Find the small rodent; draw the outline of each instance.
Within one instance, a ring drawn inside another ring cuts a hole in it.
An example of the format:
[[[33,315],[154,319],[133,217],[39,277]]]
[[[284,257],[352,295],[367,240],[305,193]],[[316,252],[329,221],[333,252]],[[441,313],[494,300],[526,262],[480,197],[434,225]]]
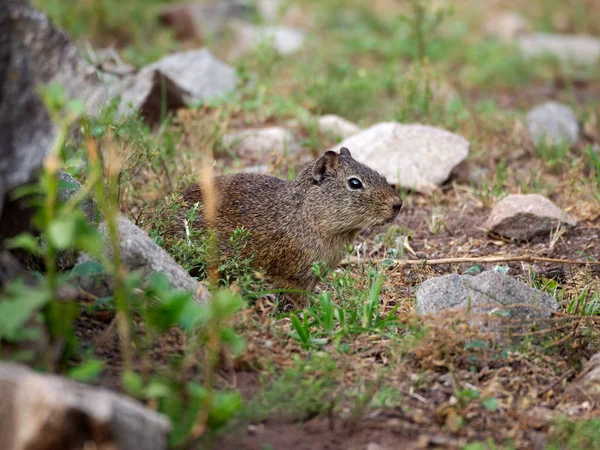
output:
[[[243,251],[245,257],[253,256],[252,266],[265,270],[265,274],[275,288],[313,291],[318,281],[313,271],[313,263],[324,261],[331,270],[336,267],[343,256],[344,246],[353,240],[359,232],[370,227],[390,223],[397,217],[402,205],[401,199],[393,187],[378,173],[353,159],[348,148],[342,147],[339,154],[329,150],[321,157],[308,163],[294,180],[286,181],[272,176],[244,173],[215,177],[214,184],[218,198],[216,212],[216,232],[220,254],[229,253],[230,237],[237,228],[249,229],[248,241]],[[189,206],[202,201],[202,191],[196,184],[184,192],[183,199]],[[305,296],[290,294],[290,298],[295,304]],[[199,220],[193,225],[203,227],[205,221]]]

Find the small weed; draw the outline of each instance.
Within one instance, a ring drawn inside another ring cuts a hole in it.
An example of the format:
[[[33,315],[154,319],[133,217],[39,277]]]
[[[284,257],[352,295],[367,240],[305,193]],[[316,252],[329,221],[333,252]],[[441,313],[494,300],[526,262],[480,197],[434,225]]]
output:
[[[294,366],[284,370],[279,374],[273,369],[262,377],[265,388],[250,401],[242,412],[242,419],[254,423],[262,421],[268,418],[277,418],[282,421],[304,421],[321,413],[335,403],[336,362],[327,355],[312,353],[309,360],[304,360],[298,357],[294,358]]]
[[[538,157],[540,157],[551,169],[556,168],[565,163],[567,155],[569,154],[570,149],[570,145],[566,142],[554,144],[549,143],[545,141],[537,145],[535,150]]]

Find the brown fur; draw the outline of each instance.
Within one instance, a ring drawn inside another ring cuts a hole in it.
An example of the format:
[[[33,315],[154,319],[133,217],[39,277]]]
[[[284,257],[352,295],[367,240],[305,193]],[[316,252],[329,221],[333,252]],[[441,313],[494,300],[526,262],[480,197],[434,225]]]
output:
[[[246,257],[254,255],[253,265],[264,270],[273,285],[279,288],[313,291],[318,280],[313,273],[312,267],[315,262],[326,261],[328,268],[335,268],[341,259],[344,246],[352,241],[361,230],[393,221],[397,215],[402,204],[400,197],[380,174],[354,160],[347,149],[343,148],[339,154],[330,151],[307,165],[293,181],[285,181],[271,176],[252,174],[238,174],[215,177],[215,189],[218,195],[216,222],[217,238],[220,252],[226,254],[230,251],[229,240],[235,229],[243,227],[251,232],[244,251]],[[198,185],[185,190],[184,199],[189,206],[202,201],[202,191]],[[348,178],[357,177],[364,184],[364,190],[351,190],[348,185]],[[205,222],[201,221],[194,226],[203,227]],[[291,296],[297,300],[301,296]]]

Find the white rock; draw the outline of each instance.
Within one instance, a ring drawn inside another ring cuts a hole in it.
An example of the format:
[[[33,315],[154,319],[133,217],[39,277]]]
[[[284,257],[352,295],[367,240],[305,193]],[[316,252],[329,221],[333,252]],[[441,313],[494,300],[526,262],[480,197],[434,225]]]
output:
[[[192,100],[196,101],[225,94],[230,92],[236,87],[236,73],[234,68],[214,57],[208,49],[201,49],[177,53],[169,55],[147,66],[142,70],[152,70],[156,69],[167,76],[192,95]]]
[[[485,23],[485,31],[488,36],[496,38],[504,42],[511,42],[518,36],[526,31],[527,27],[525,21],[521,15],[513,11],[508,11],[493,16]]]
[[[357,125],[337,115],[325,115],[319,118],[318,126],[321,133],[332,135],[338,138],[346,138],[360,131],[360,127]]]
[[[0,397],[2,405],[0,412],[0,447],[4,450],[20,450],[35,449],[39,450],[87,448],[145,450],[162,450],[167,448],[167,441],[170,424],[166,417],[121,394],[104,389],[80,384],[58,376],[39,374],[24,366],[11,363],[0,363]]]
[[[556,230],[559,225],[572,226],[576,224],[575,220],[548,199],[538,194],[519,195],[511,194],[495,205],[483,228],[505,237],[525,241],[544,234],[549,235],[552,229]]]
[[[461,136],[436,127],[414,124],[406,125],[395,122],[383,122],[362,131],[346,139],[331,149],[337,151],[342,146],[347,147],[356,160],[376,170],[386,177],[388,182],[410,189],[427,192],[446,181],[453,169],[469,155],[469,142]]]
[[[545,142],[552,145],[557,145],[563,143],[571,145],[578,141],[579,127],[575,114],[571,108],[565,105],[554,102],[547,102],[531,110],[526,117],[529,134],[536,145]]]
[[[282,0],[256,0],[256,7],[263,20],[267,22],[275,22],[279,17],[281,12],[282,6]]]
[[[287,26],[273,25],[258,26],[240,21],[232,21],[231,26],[237,36],[236,43],[229,56],[232,58],[238,57],[248,52],[257,47],[260,43],[265,42],[272,43],[277,52],[282,55],[289,55],[295,53],[301,49],[305,41],[305,33],[299,29]]]
[[[600,57],[600,39],[591,36],[583,35],[566,35],[543,33],[534,33],[536,34],[521,35],[518,39],[518,43],[521,53],[526,59],[530,59],[545,55],[551,55],[556,57],[564,63],[574,63],[582,65],[593,65],[597,63]]]
[[[171,54],[141,69],[136,76],[124,80],[121,89],[122,98],[119,108],[120,114],[126,114],[138,109],[155,111],[160,110],[162,86],[163,80],[166,85],[167,109],[179,107],[186,103],[190,103],[226,94],[235,89],[237,79],[235,71],[232,67],[214,57],[207,49],[201,49]]]
[[[282,154],[286,151],[292,149],[294,145],[294,140],[291,132],[281,127],[266,127],[268,128],[248,129],[230,132],[223,136],[223,145],[231,149],[241,157],[259,161],[264,157],[272,153]]]

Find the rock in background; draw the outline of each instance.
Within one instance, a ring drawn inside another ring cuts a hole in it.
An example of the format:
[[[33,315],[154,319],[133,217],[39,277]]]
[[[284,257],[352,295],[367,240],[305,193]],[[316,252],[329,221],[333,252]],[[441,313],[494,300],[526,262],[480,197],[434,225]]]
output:
[[[325,115],[319,118],[318,124],[319,130],[321,133],[330,135],[336,138],[346,138],[356,134],[361,130],[359,126],[339,116],[331,114],[332,115]]]
[[[229,21],[233,18],[249,17],[253,11],[248,2],[240,1],[229,1],[220,1],[208,3],[202,2],[185,2],[172,4],[168,4],[162,8],[159,14],[159,18],[164,24],[173,28],[173,29],[178,40],[197,39],[207,39],[220,34],[226,29]]]
[[[548,199],[538,194],[518,195],[513,193],[495,205],[483,227],[496,234],[507,238],[526,241],[542,235],[549,235],[552,230],[556,230],[560,226],[573,226],[577,223],[573,218],[564,212]]]
[[[293,150],[296,146],[293,135],[290,131],[280,127],[269,127],[265,128],[249,129],[232,131],[223,136],[222,142],[225,147],[230,149],[239,156],[245,158],[260,162],[268,155],[272,153],[283,154],[287,151]]]
[[[96,449],[162,450],[167,448],[167,440],[170,424],[167,418],[122,395],[103,389],[79,384],[54,375],[41,375],[23,366],[9,363],[0,363],[0,447],[4,450],[46,450],[87,448],[91,445]]]
[[[600,39],[591,36],[581,35],[566,35],[546,33],[535,33],[518,36],[518,44],[521,54],[527,59],[531,59],[549,55],[556,58],[564,64],[575,64],[583,66],[595,65],[598,61],[600,57]]]
[[[409,189],[425,192],[431,191],[447,180],[452,170],[461,162],[466,159],[469,153],[469,142],[460,136],[442,129],[430,126],[413,124],[406,125],[395,122],[383,122],[362,131],[342,141],[338,146],[330,149],[335,151],[343,146],[349,149],[356,160],[376,170],[386,177],[389,183]]]
[[[507,43],[511,42],[527,31],[527,23],[521,15],[513,11],[507,11],[502,13],[492,15],[486,22],[484,27],[486,35],[490,37],[495,38]]]
[[[233,68],[214,57],[207,48],[171,54],[141,69],[136,76],[124,80],[120,89],[121,101],[119,108],[120,114],[129,114],[138,110],[153,124],[161,118],[161,114],[195,102],[224,95],[234,90],[237,80],[236,74]],[[163,100],[165,108],[163,112]]]
[[[305,33],[301,30],[296,28],[283,25],[270,25],[258,26],[248,23],[240,21],[236,21],[231,23],[231,27],[236,34],[236,43],[228,56],[231,58],[237,58],[249,52],[258,46],[262,42],[270,43],[280,55],[291,55],[299,51],[303,46],[306,38]]]
[[[574,112],[569,106],[554,102],[548,102],[534,108],[528,112],[526,119],[528,132],[533,141],[537,145],[543,144],[554,145],[564,144],[571,145],[577,142],[579,135],[579,126]]]

